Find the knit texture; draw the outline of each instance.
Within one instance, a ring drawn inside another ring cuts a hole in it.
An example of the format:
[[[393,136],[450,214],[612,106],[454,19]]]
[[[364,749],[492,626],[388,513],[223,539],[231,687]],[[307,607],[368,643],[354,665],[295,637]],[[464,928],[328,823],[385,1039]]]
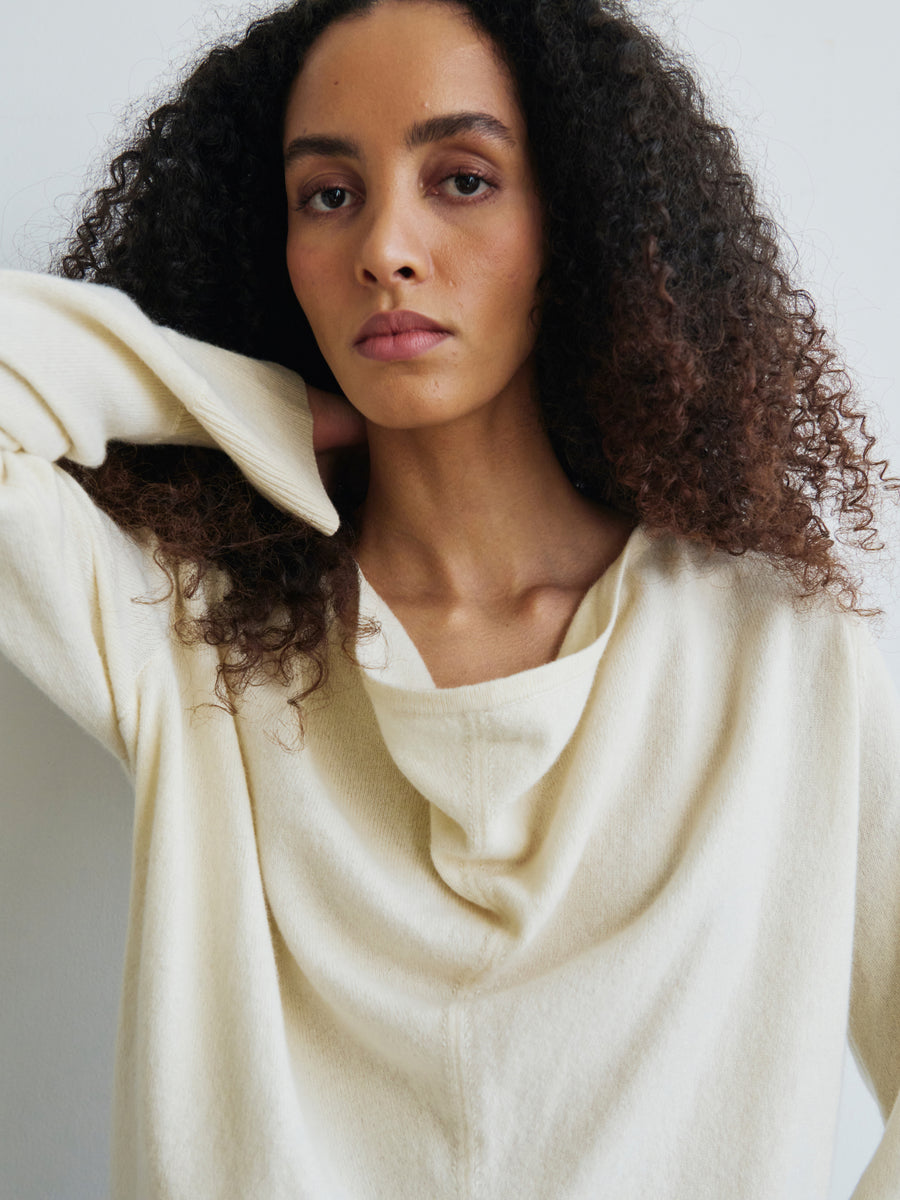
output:
[[[177,642],[168,605],[133,604],[165,582],[149,555],[100,512],[54,459],[99,464],[109,439],[220,445],[271,501],[332,533],[338,518],[316,474],[305,388],[296,376],[160,329],[110,288],[4,271],[0,288],[0,649],[121,761],[136,786],[133,877],[118,1045],[112,1190],[115,1200],[784,1200],[821,1200],[827,1194],[846,1034],[888,1126],[853,1200],[897,1200],[900,1184],[900,706],[881,657],[863,623],[820,602],[795,612],[785,583],[762,557],[712,554],[637,527],[618,558],[584,597],[555,662],[490,682],[439,690],[401,624],[362,577],[360,606],[383,627],[350,661],[334,641],[329,685],[309,705],[305,749],[286,753],[294,718],[277,681],[247,690],[236,717],[210,706],[219,651]]]

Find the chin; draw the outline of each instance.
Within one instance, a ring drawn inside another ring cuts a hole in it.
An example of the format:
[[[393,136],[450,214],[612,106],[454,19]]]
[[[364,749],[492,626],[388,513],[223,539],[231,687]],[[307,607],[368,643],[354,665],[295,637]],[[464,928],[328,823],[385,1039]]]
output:
[[[446,423],[464,415],[473,408],[471,400],[467,405],[461,398],[443,395],[438,391],[436,382],[420,376],[409,386],[404,386],[395,372],[393,379],[385,385],[374,388],[363,385],[344,390],[344,394],[370,423],[386,428],[399,429],[425,428]]]
[[[451,423],[463,414],[431,411],[426,412],[418,411],[409,408],[401,411],[363,411],[363,415],[370,424],[386,429],[399,430],[411,430],[433,428]]]

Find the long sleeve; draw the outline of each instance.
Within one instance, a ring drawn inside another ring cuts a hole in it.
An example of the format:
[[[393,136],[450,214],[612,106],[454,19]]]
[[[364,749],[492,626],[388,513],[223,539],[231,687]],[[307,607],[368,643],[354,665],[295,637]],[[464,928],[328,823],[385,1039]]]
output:
[[[859,638],[860,756],[860,811],[856,916],[850,1018],[850,1045],[861,1071],[877,1101],[886,1125],[882,1140],[855,1192],[852,1200],[888,1200],[900,1194],[900,703],[880,651],[866,632]]]
[[[339,520],[318,477],[312,445],[312,423],[302,379],[283,368],[242,357],[154,325],[127,297],[111,288],[21,272],[0,273],[0,651],[118,757],[129,760],[135,729],[135,682],[143,664],[165,636],[165,606],[132,603],[132,597],[158,594],[164,578],[142,549],[99,510],[56,461],[63,456],[90,467],[103,462],[109,440],[218,446],[227,452],[254,486],[275,504],[330,534]]]

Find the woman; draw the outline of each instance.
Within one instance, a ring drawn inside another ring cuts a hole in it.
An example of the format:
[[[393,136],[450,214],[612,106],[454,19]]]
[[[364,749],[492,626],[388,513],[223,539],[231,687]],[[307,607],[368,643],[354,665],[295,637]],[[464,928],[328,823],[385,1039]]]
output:
[[[54,279],[10,276],[3,297],[4,590],[0,634],[6,653],[126,763],[137,788],[134,877],[118,1060],[114,1184],[116,1196],[814,1197],[826,1187],[848,1012],[853,1043],[888,1116],[899,1089],[896,936],[900,715],[833,538],[874,546],[873,505],[883,471],[807,297],[792,288],[727,133],[706,120],[691,79],[613,4],[385,2],[299,4],[254,25],[238,45],[213,52],[113,168]],[[896,1189],[898,1144],[890,1125],[857,1195],[886,1198]]]

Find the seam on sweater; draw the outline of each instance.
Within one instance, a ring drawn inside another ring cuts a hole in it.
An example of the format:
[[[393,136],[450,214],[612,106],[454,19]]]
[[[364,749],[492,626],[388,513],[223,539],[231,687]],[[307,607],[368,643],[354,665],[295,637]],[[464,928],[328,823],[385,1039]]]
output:
[[[130,768],[132,777],[136,779],[136,764],[141,731],[141,688],[144,675],[160,650],[156,649],[151,651],[135,675],[134,686],[133,715],[133,741],[129,748]]]
[[[453,997],[447,1007],[444,1017],[442,1038],[451,1097],[460,1114],[458,1135],[456,1139],[454,1160],[455,1170],[455,1188],[461,1200],[466,1200],[467,1119],[464,1090],[462,1079],[462,1066],[457,1051],[456,1025],[457,995],[460,984],[453,988]]]
[[[108,648],[104,639],[98,641],[98,656],[111,703],[114,722],[125,754],[119,759],[127,769],[130,778],[134,781],[139,719],[139,703],[138,688],[144,670],[157,651],[152,647],[134,672],[131,694],[123,693],[115,686],[109,663]],[[92,536],[87,543],[76,548],[82,558],[85,577],[90,583],[92,594],[92,606],[95,613],[101,614],[105,611],[100,599],[100,585],[96,568],[98,549]]]
[[[481,1158],[483,1150],[477,1122],[473,1113],[474,1098],[466,1090],[466,1078],[473,1078],[471,1046],[471,1027],[463,994],[467,989],[472,997],[471,984],[483,972],[494,931],[488,930],[481,944],[476,961],[453,986],[453,997],[448,1012],[448,1031],[452,1028],[452,1044],[448,1047],[453,1068],[453,1076],[457,1089],[460,1117],[460,1141],[457,1180],[461,1200],[478,1200],[482,1195],[482,1174]],[[477,811],[476,792],[480,792],[477,767],[478,757],[474,752],[474,743],[478,738],[479,715],[474,713],[467,721],[464,747],[465,763],[466,810],[470,828],[484,843],[480,823],[476,830]],[[478,896],[486,908],[485,899],[474,868],[468,862],[462,869],[472,894]]]
[[[483,1121],[473,1120],[471,1111],[475,1099],[470,1097],[469,1101],[470,1187],[471,1200],[480,1200],[483,1195],[483,1148],[482,1141]],[[466,1074],[471,1078],[475,1077],[472,1065],[472,1038],[470,1018],[471,1002],[477,994],[477,988],[469,992],[469,1004],[463,1008],[461,1001],[460,1046],[460,1055],[466,1069]]]
[[[141,692],[140,691],[144,676],[160,658],[165,658],[165,666],[174,671],[171,655],[171,639],[177,636],[170,624],[167,629],[167,633],[154,648],[150,650],[134,678],[134,701],[132,706],[134,723],[134,759],[137,755],[137,745],[140,733],[140,717],[139,713]],[[181,697],[181,692],[176,680],[175,690]],[[133,776],[135,771],[135,763],[132,761],[131,767]]]
[[[478,757],[474,750],[475,733],[473,728],[477,719],[474,714],[464,720],[465,735],[464,740],[465,770],[465,811],[470,835],[480,836],[480,830],[476,830],[476,805],[473,798],[478,788],[477,771]],[[483,902],[484,898],[470,860],[460,866],[471,891]]]
[[[484,990],[476,981],[492,964],[497,956],[489,954],[490,943],[496,940],[496,931],[488,931],[482,942],[478,957],[482,962],[465,973],[453,986],[453,997],[448,1007],[445,1019],[443,1041],[450,1073],[451,1088],[455,1091],[460,1115],[460,1130],[457,1159],[456,1184],[461,1200],[492,1200],[484,1194],[484,1165],[483,1126],[474,1116],[475,1097],[466,1089],[466,1079],[478,1077],[473,1065],[472,1040],[471,1005]]]
[[[484,850],[484,825],[485,775],[483,759],[487,752],[487,746],[483,753],[477,753],[476,747],[480,739],[482,721],[480,713],[473,713],[466,721],[466,739],[467,757],[471,766],[471,784],[467,796],[467,815],[474,844],[472,848],[476,856],[482,855]],[[477,894],[482,905],[486,907],[486,898],[474,864],[470,858],[467,867],[467,873],[470,879],[470,886]]]

